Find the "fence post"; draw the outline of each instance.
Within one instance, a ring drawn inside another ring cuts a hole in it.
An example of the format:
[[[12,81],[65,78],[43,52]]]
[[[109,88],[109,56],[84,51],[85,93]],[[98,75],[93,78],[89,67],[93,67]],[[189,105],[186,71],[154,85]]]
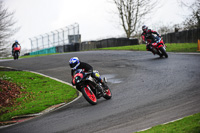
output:
[[[198,47],[197,51],[200,51],[200,40],[198,40]]]
[[[33,46],[32,41],[29,37],[29,39],[31,42],[31,52],[33,52]]]

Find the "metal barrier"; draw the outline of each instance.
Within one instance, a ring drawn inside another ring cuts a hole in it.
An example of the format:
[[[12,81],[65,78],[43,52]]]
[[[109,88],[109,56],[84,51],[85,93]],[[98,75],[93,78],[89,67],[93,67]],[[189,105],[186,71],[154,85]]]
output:
[[[76,22],[75,24],[69,26],[47,33],[29,39],[31,42],[31,52],[38,51],[42,49],[47,49],[53,47],[67,44],[72,43],[80,43],[81,41],[81,35],[79,33],[79,26]]]
[[[48,48],[36,51],[30,53],[30,55],[36,55],[43,54],[56,53],[56,47],[50,47],[52,48]]]

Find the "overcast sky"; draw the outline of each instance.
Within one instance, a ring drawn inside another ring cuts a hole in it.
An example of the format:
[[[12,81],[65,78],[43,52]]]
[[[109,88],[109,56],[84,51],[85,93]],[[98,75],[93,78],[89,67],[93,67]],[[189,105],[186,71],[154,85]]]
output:
[[[22,47],[31,48],[29,38],[31,38],[57,29],[62,28],[75,23],[79,24],[82,41],[94,40],[103,38],[112,37],[116,37],[120,36],[124,34],[123,30],[118,26],[119,20],[117,17],[114,17],[112,11],[116,10],[114,5],[108,2],[108,0],[0,0],[4,2],[5,6],[11,11],[15,11],[15,16],[14,16],[17,21],[17,26],[21,27],[20,31],[13,37],[13,43],[15,39],[21,43]],[[184,15],[189,14],[188,10],[179,7],[177,0],[160,0],[162,3],[162,7],[157,10],[145,24],[151,27],[160,23],[164,24],[169,25],[180,23],[184,20]],[[194,2],[196,0],[182,0],[188,3]]]

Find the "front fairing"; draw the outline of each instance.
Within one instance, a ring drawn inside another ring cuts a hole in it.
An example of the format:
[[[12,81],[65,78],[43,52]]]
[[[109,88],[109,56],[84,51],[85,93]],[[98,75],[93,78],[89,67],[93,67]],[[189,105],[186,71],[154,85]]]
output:
[[[16,44],[18,45],[14,45],[13,50],[16,51],[20,51],[21,48],[20,45]]]

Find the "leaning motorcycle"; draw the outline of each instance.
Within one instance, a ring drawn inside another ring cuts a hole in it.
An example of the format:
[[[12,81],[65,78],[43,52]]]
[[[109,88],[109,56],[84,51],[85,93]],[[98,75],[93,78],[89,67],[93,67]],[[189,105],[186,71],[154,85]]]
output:
[[[14,44],[13,51],[13,56],[14,60],[18,59],[20,54],[20,49],[21,49],[20,45],[16,44],[15,46]]]
[[[95,79],[91,77],[91,73],[84,72],[82,69],[79,69],[74,72],[73,81],[72,81],[75,86],[76,84],[76,89],[82,93],[84,97],[90,104],[95,105],[97,104],[97,99],[101,99],[99,98],[104,97],[106,100],[111,99],[112,95],[110,88],[109,87],[106,91],[104,87],[104,86]],[[107,83],[106,77],[105,79],[104,77],[104,82]],[[94,71],[95,74],[100,74],[96,71]]]
[[[168,58],[168,54],[166,52],[166,45],[164,43],[162,38],[161,37],[157,37],[157,41],[153,43],[152,43],[150,39],[147,39],[147,45],[150,45],[151,49],[153,54],[156,54],[160,56],[161,57],[165,56],[165,58]]]

